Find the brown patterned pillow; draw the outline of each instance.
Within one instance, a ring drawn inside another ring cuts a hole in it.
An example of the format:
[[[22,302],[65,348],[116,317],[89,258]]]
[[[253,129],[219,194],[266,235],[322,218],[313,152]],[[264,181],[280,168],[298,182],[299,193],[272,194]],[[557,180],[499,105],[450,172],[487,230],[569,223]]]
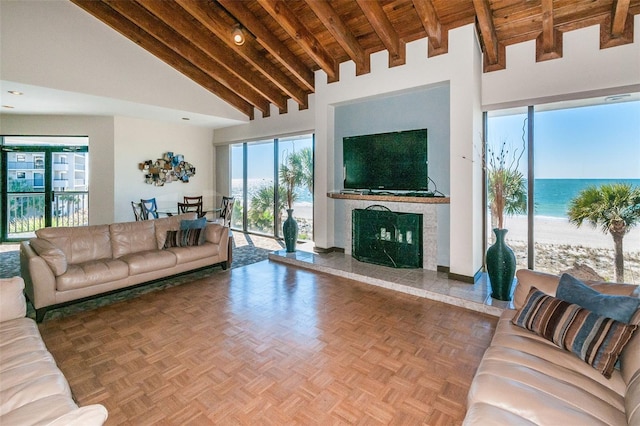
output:
[[[598,315],[579,306],[548,295],[532,287],[523,306],[516,314],[512,320],[514,325],[530,330],[561,348],[568,350],[593,367],[606,377],[610,378],[618,357],[638,326],[624,323]]]
[[[201,244],[201,240],[200,235],[203,230],[200,228],[190,228],[192,229],[180,230],[171,230],[167,231],[164,248],[179,247],[197,246]]]

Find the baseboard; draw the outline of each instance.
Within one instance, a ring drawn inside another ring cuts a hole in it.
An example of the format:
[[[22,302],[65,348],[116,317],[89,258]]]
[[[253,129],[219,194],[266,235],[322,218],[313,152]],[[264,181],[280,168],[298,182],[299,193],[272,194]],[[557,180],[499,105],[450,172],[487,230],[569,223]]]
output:
[[[482,274],[482,269],[479,269],[473,276],[469,276],[457,274],[449,272],[448,273],[448,277],[451,279],[471,284],[474,284],[481,278]]]

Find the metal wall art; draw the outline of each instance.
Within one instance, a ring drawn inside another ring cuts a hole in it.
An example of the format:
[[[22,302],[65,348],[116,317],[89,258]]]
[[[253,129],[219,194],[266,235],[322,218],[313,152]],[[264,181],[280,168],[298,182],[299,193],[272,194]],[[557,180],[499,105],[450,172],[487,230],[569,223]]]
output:
[[[184,183],[188,183],[190,178],[195,175],[196,169],[191,163],[184,161],[184,156],[180,154],[175,154],[172,152],[165,152],[162,158],[155,160],[148,160],[139,164],[139,168],[145,175],[145,183],[157,186],[162,186],[166,183],[170,183],[176,181],[180,181]]]

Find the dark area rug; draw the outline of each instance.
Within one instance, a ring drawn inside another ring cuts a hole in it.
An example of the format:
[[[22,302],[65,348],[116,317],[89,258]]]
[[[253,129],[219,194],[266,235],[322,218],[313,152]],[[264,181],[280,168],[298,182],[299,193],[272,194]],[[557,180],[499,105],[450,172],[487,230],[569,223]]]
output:
[[[133,288],[55,309],[48,312],[45,317],[45,321],[70,315],[74,313],[91,309],[139,296],[139,295],[179,285],[216,274],[229,272],[224,270],[219,266],[211,267]],[[269,250],[251,245],[233,248],[233,258],[231,269],[237,268],[268,259]],[[0,278],[6,278],[20,275],[20,267],[19,250],[0,252]],[[35,312],[31,304],[27,302],[27,316],[35,319]]]

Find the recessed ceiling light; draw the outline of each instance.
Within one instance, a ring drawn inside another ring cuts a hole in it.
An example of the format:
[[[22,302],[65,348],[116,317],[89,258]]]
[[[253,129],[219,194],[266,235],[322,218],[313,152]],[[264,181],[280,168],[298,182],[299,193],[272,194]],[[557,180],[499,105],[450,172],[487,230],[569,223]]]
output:
[[[14,107],[15,106],[7,105],[2,105],[2,108],[13,109]]]
[[[23,95],[24,93],[20,91],[13,90],[9,90],[8,93],[15,95]]]
[[[614,95],[605,97],[605,102],[609,102],[621,100],[631,96],[630,94],[621,94],[617,95]]]
[[[191,118],[185,117],[183,117],[182,120],[189,121],[190,119]]]

